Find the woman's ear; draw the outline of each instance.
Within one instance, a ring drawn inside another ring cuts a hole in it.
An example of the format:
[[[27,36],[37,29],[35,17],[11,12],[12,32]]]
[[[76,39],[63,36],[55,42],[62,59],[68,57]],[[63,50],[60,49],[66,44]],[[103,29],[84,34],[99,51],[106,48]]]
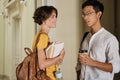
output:
[[[44,24],[46,24],[46,22],[44,21],[41,22]]]

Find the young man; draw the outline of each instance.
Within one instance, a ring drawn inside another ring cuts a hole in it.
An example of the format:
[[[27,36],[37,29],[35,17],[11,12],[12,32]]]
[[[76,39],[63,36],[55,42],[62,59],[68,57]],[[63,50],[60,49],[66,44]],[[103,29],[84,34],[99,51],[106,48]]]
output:
[[[88,0],[82,4],[82,13],[83,20],[84,20],[86,24],[91,30],[86,36],[82,43],[81,47],[81,51],[82,50],[88,51],[86,52],[80,53],[79,57],[79,61],[81,64],[81,69],[80,80],[113,80],[114,74],[115,73],[119,72],[120,68],[120,62],[119,49],[119,45],[118,41],[114,35],[113,35],[104,28],[103,27],[101,24],[100,20],[102,16],[104,8],[103,4],[96,0]]]

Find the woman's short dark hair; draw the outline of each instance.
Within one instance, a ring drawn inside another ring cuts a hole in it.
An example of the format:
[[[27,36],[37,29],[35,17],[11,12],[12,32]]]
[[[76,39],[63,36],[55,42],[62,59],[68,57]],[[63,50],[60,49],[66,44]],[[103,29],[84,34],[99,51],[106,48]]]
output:
[[[82,4],[82,9],[86,7],[87,6],[93,6],[93,10],[94,9],[96,13],[100,11],[103,13],[104,9],[104,8],[103,4],[99,1],[95,0],[88,0]]]
[[[33,18],[35,23],[39,24],[40,26],[43,22],[44,21],[49,18],[53,11],[55,11],[56,15],[57,18],[58,14],[58,13],[56,8],[52,6],[43,6],[39,7],[35,10]]]

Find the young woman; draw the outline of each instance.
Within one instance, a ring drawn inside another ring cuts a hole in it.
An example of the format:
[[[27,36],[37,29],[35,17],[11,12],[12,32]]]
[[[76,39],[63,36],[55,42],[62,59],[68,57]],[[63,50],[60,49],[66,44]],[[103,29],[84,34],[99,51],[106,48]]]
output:
[[[39,24],[41,27],[39,31],[40,32],[36,34],[36,36],[35,36],[32,48],[33,48],[33,52],[35,49],[35,47],[36,39],[38,35],[40,33],[39,40],[37,44],[37,49],[38,55],[39,65],[40,69],[46,70],[47,75],[53,80],[57,80],[56,79],[54,75],[54,72],[57,71],[58,67],[57,64],[60,64],[63,60],[65,53],[64,48],[61,52],[60,55],[54,58],[47,58],[45,54],[45,49],[48,45],[50,42],[50,40],[48,34],[51,28],[55,28],[56,26],[57,17],[58,13],[56,8],[52,6],[43,6],[41,7],[40,7],[35,10],[33,18],[35,23]]]

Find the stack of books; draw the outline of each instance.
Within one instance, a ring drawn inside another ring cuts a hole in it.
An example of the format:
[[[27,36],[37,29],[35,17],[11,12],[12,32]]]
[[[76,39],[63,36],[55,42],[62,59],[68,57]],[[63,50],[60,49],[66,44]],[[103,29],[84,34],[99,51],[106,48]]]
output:
[[[64,42],[56,41],[57,42],[53,42],[46,48],[45,52],[46,50],[46,54],[47,58],[52,58],[58,56],[64,47]]]

